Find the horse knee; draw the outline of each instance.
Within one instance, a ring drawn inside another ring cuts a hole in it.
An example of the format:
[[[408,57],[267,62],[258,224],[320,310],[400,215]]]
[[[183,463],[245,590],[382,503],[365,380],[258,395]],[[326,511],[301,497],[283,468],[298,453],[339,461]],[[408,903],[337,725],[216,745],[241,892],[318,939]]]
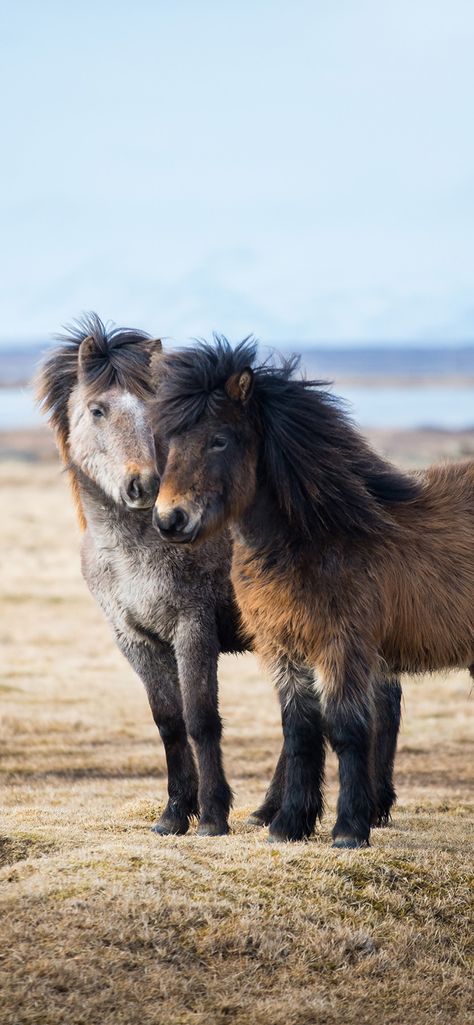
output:
[[[167,747],[185,743],[187,739],[186,730],[183,722],[176,719],[165,719],[159,716],[154,716],[157,727],[164,745]]]
[[[360,709],[349,710],[335,706],[327,708],[325,715],[328,734],[331,745],[338,756],[351,749],[363,755],[367,754],[370,742],[371,726],[368,710],[362,713]]]
[[[202,746],[206,744],[219,742],[222,734],[222,725],[221,720],[218,714],[215,710],[198,709],[191,712],[187,717],[187,728],[189,736],[197,746]]]

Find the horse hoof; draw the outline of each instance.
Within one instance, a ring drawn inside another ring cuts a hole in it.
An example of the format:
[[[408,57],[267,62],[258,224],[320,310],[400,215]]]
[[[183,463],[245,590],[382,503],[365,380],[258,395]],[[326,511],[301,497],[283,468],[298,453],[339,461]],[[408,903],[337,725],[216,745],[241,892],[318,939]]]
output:
[[[340,836],[333,839],[332,847],[336,849],[354,849],[369,848],[369,841],[366,839],[360,839],[348,836]]]
[[[189,827],[188,823],[170,820],[159,820],[155,825],[151,827],[151,831],[161,836],[176,835],[184,835],[187,831]]]
[[[226,836],[230,831],[229,827],[227,823],[220,824],[216,823],[201,823],[197,830],[197,836],[204,837]]]
[[[275,829],[271,827],[270,828],[267,839],[267,842],[272,843],[286,843],[307,842],[308,836],[304,834],[304,832],[298,829],[291,832],[290,831]]]

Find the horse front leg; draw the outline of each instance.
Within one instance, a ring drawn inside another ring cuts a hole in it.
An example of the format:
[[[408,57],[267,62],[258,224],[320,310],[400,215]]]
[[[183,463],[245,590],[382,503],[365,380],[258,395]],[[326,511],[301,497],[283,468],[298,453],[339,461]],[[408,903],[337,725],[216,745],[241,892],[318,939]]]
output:
[[[286,658],[278,661],[275,672],[282,710],[282,720],[284,740],[284,776],[281,805],[270,824],[269,839],[273,841],[294,841],[308,838],[313,832],[317,818],[321,818],[323,810],[323,796],[322,789],[324,776],[325,748],[323,725],[318,697],[315,691],[313,674],[307,669]]]
[[[208,621],[183,619],[178,624],[175,636],[175,648],[187,731],[194,744],[199,769],[199,820],[198,835],[205,836],[223,835],[229,833],[228,818],[232,800],[232,792],[227,782],[223,768],[221,746],[222,725],[218,708],[217,663],[220,649],[215,624]]]
[[[346,656],[343,670],[338,667],[318,666],[317,678],[322,700],[327,736],[338,757],[340,787],[337,808],[337,819],[332,832],[334,848],[353,848],[369,846],[370,827],[374,811],[374,799],[370,771],[373,724],[371,702],[371,671],[357,655],[352,659]]]
[[[121,650],[144,683],[153,717],[164,745],[168,772],[168,802],[160,818],[153,827],[153,831],[161,835],[186,833],[189,827],[190,819],[198,814],[198,777],[194,758],[188,738],[184,720],[176,660],[171,646],[151,639],[137,642],[117,633],[117,641]]]

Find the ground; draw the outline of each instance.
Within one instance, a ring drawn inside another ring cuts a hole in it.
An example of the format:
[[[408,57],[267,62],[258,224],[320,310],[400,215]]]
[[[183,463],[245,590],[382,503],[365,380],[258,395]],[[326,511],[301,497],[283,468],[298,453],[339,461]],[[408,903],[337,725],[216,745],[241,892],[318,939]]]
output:
[[[224,838],[159,838],[149,830],[166,799],[164,755],[140,683],[115,648],[108,628],[87,592],[79,571],[78,538],[66,482],[54,461],[19,461],[18,454],[0,464],[0,485],[4,499],[2,514],[1,639],[5,653],[0,680],[1,723],[0,860],[0,1019],[3,1025],[217,1025],[223,1022],[282,1025],[420,1025],[470,1022],[474,995],[469,980],[473,806],[469,786],[473,739],[470,679],[466,673],[405,681],[403,724],[395,773],[399,798],[391,829],[374,831],[371,849],[350,853],[330,849],[336,791],[335,759],[328,759],[328,813],[311,843],[268,846],[264,831],[249,827],[244,820],[263,794],[279,750],[280,732],[275,694],[251,656],[221,659],[220,675],[226,769],[235,793],[231,835]]]

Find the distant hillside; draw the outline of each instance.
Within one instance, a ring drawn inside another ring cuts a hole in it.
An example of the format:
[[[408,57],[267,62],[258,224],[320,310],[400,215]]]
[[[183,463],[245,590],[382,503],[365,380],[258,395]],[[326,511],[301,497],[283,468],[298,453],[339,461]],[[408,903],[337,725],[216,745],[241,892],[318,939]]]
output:
[[[456,376],[474,378],[474,345],[453,347],[428,347],[404,345],[376,346],[328,347],[316,346],[304,350],[303,361],[309,371],[322,377],[336,380],[349,377],[376,378],[439,378],[440,385],[443,378]]]
[[[0,349],[0,386],[7,387],[21,386],[30,381],[34,374],[42,353],[48,347],[43,343],[37,343],[30,346],[25,346]]]

